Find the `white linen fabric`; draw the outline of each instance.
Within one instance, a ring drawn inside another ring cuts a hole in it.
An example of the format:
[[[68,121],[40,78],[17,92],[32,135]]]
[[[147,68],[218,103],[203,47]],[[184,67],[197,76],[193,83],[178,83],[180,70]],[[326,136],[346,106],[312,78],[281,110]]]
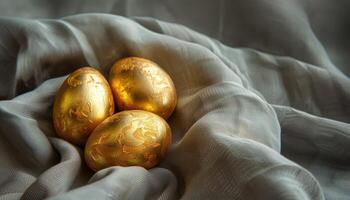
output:
[[[345,200],[350,198],[350,84],[348,24],[349,15],[346,11],[349,7],[346,2],[266,0],[226,1],[153,1],[146,3],[142,1],[116,1],[76,3],[82,10],[72,11],[70,1],[44,3],[40,9],[28,3],[41,1],[6,1],[0,2],[3,15],[0,22],[0,199],[238,199],[316,199]],[[112,167],[94,173],[86,167],[82,155],[83,150],[57,137],[52,126],[52,106],[55,93],[68,74],[82,66],[94,66],[107,76],[110,67],[116,60],[127,56],[140,56],[154,61],[170,74],[177,88],[178,102],[175,112],[168,121],[173,130],[173,143],[169,152],[161,164],[154,169],[146,170],[140,167]],[[146,15],[187,25],[205,34],[200,33],[184,26],[147,17],[125,17],[101,13],[64,16],[86,11],[98,11],[126,15]],[[15,10],[22,2],[28,9]],[[106,10],[110,4],[117,10]],[[36,18],[60,18],[56,19],[27,19]]]

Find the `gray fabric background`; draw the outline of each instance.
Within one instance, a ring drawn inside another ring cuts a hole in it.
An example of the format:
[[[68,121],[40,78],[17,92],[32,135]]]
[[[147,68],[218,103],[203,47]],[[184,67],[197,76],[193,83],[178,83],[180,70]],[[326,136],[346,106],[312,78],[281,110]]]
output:
[[[0,3],[0,73],[0,199],[224,199],[319,199],[342,200],[350,199],[350,97],[349,38],[350,6],[347,0],[332,1],[328,0],[285,0],[159,1],[155,0],[147,1],[136,0],[128,1],[83,1],[5,0]],[[106,76],[111,65],[115,60],[130,55],[148,58],[160,64],[174,80],[179,97],[177,107],[169,122],[172,128],[174,142],[169,153],[160,166],[148,171],[139,167],[113,167],[94,173],[85,166],[81,156],[82,150],[56,137],[51,122],[52,103],[55,93],[67,74],[81,66],[90,65],[100,69]],[[148,16],[153,18],[138,17],[126,18],[114,15],[100,14],[71,15],[84,12],[103,12],[127,16]],[[174,22],[185,26],[164,22]]]

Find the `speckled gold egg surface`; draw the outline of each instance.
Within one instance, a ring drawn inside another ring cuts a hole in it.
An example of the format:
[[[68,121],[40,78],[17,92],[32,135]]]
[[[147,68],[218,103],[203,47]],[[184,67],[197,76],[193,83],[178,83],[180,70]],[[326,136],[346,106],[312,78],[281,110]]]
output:
[[[110,70],[109,81],[119,110],[145,110],[156,114],[166,119],[171,115],[176,105],[177,98],[174,84],[169,75],[159,66],[155,63],[149,60],[137,57],[129,57],[120,60],[115,63]]]
[[[89,135],[97,125],[98,125],[106,118],[114,113],[114,102],[111,90],[107,81],[99,71],[91,67],[83,67],[71,73],[63,83],[56,96],[53,108],[53,124],[58,136],[74,144],[80,145],[84,145]]]
[[[112,166],[141,166],[148,169],[153,167],[159,163],[166,153],[171,143],[171,129],[165,120],[159,116],[149,112],[140,110],[130,110],[117,113],[108,118],[97,127],[90,136],[85,147],[85,160],[89,167],[95,171]]]

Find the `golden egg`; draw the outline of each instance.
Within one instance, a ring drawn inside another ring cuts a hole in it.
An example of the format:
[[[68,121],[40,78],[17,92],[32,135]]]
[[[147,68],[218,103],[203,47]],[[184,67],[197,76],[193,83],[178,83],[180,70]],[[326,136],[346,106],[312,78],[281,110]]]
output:
[[[84,145],[89,135],[94,129],[99,124],[106,118],[114,113],[114,102],[111,90],[107,81],[101,73],[92,67],[83,67],[71,73],[63,83],[56,96],[53,108],[53,124],[58,136],[74,144],[80,145]]]
[[[112,166],[141,166],[148,169],[153,167],[159,163],[166,153],[171,143],[171,129],[165,120],[159,116],[147,111],[137,110],[129,110],[117,113],[108,118],[104,121],[93,131],[88,140],[85,147],[85,160],[89,167],[95,171]]]
[[[160,67],[155,63],[146,59],[135,57],[129,57],[117,61],[112,67],[110,71],[109,81],[119,110],[145,110],[156,114],[166,119],[171,115],[176,105],[177,98],[174,84],[169,75]]]

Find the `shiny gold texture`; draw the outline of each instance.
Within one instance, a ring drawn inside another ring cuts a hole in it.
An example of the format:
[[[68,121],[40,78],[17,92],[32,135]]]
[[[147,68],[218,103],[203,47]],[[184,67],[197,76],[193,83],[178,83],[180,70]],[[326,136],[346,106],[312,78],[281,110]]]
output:
[[[155,63],[149,60],[137,57],[130,57],[119,60],[115,63],[110,70],[109,81],[116,102],[119,110],[145,110],[156,114],[166,119],[171,115],[176,105],[177,98],[174,84],[169,75],[160,67]]]
[[[112,92],[107,81],[101,73],[92,67],[83,67],[71,73],[63,83],[56,96],[53,109],[53,124],[58,136],[74,144],[80,145],[84,145],[89,135],[97,125],[98,125],[106,118],[114,113],[114,102]]]
[[[108,118],[104,121],[93,131],[88,140],[85,147],[85,160],[89,167],[95,171],[112,166],[141,166],[148,169],[153,167],[159,163],[166,153],[171,143],[171,129],[165,120],[159,116],[147,111],[137,110],[129,110],[117,113]]]

